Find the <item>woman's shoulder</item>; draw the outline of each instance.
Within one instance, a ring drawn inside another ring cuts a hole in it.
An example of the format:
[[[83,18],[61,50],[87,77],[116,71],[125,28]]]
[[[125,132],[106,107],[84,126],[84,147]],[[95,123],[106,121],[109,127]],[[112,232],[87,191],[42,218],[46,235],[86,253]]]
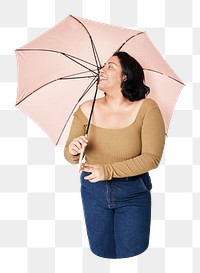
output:
[[[79,108],[86,117],[88,117],[90,113],[92,107],[93,101],[94,100],[90,100],[83,102],[80,106]]]
[[[89,117],[92,107],[93,103],[93,100],[89,100],[84,102],[80,105],[79,109],[80,107],[80,109],[86,117]],[[102,98],[97,98],[95,101],[95,109],[98,109],[101,104],[102,106]]]
[[[75,117],[76,115],[76,117],[84,122],[87,122],[91,109],[92,105],[92,102],[94,101],[91,100],[83,102],[81,105],[80,104],[74,114]]]
[[[81,107],[79,107],[84,114],[87,115],[89,111],[90,111],[92,106],[93,100],[86,100],[88,101],[84,101],[80,106]]]
[[[157,102],[151,98],[146,98],[144,101],[142,107],[143,105],[143,109],[147,111],[154,108],[159,108]]]
[[[139,112],[140,116],[144,117],[147,114],[152,110],[156,108],[159,109],[159,107],[156,101],[151,98],[145,98],[140,108]]]

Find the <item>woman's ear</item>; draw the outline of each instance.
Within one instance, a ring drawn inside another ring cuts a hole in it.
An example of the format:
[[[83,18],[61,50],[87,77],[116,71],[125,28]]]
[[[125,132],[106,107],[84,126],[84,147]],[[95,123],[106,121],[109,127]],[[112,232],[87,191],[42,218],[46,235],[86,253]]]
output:
[[[127,75],[123,75],[122,79],[124,80],[122,81],[126,81],[127,79]]]

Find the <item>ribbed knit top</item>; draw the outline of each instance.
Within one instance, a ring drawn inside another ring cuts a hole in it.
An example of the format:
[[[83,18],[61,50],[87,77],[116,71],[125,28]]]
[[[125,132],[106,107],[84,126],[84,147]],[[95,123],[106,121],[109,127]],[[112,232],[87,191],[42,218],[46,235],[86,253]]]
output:
[[[102,164],[103,166],[106,180],[110,180],[114,177],[119,178],[138,175],[149,171],[155,168],[159,165],[163,152],[165,140],[165,129],[163,119],[159,108],[155,101],[149,98],[144,100],[138,111],[136,118],[129,126],[118,129],[110,129],[99,127],[93,124],[90,125],[88,137],[88,144],[86,150],[86,161],[91,164]],[[79,156],[74,156],[69,153],[68,147],[71,141],[75,138],[85,134],[85,130],[88,122],[87,118],[79,107],[75,113],[68,139],[66,143],[64,153],[66,160],[73,164],[79,163]]]

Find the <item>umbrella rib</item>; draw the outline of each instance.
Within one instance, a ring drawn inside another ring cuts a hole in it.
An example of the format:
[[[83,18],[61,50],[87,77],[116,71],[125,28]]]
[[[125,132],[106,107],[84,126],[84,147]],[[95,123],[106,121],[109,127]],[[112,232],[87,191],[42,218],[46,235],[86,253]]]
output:
[[[63,54],[67,57],[70,56],[72,58],[79,60],[87,64],[92,65],[92,66],[96,67],[96,65],[89,62],[80,58],[76,57],[70,54],[66,54],[67,53],[61,52]],[[66,54],[66,55],[65,54]],[[67,55],[67,56],[66,55]]]
[[[166,76],[168,77],[175,81],[176,81],[181,84],[185,86],[185,84],[179,80],[174,78],[170,76]],[[164,74],[163,73],[163,75],[164,75]]]
[[[128,38],[116,51],[116,52],[120,51],[123,46],[130,40],[135,37],[144,33],[145,32],[140,32]]]
[[[70,15],[71,17],[81,24],[88,34],[91,42],[92,48],[93,51],[96,64],[97,67],[100,68],[102,67],[101,64],[96,48],[95,44],[89,31],[83,23],[77,18],[71,15]]]
[[[183,85],[186,85],[184,83],[179,80],[165,74],[159,71],[155,71],[157,70],[143,68],[143,70],[144,70],[156,73],[167,77],[173,80],[178,82],[179,83]]]
[[[96,76],[78,76],[80,77],[76,76],[77,77],[73,76],[75,77],[71,76],[65,76],[67,77],[58,78],[61,80],[75,79],[82,79],[89,78],[93,78]]]
[[[86,66],[73,59],[74,57],[76,60],[76,57],[70,55],[65,53],[61,53],[68,58],[81,66],[85,68],[96,75],[97,75],[99,74],[90,69]],[[97,69],[98,71],[98,66]],[[81,60],[80,58],[79,60]]]
[[[92,78],[96,77],[96,74],[94,69],[94,71],[95,75],[80,76],[77,75],[82,75],[88,73],[88,71],[85,71],[81,72],[68,75],[61,78],[59,79],[72,79],[87,78]],[[78,77],[75,77],[76,76]]]
[[[179,80],[165,74],[161,72],[151,69],[147,69],[143,68],[143,70],[145,70],[157,73],[168,77],[175,81],[179,82],[180,84],[184,85],[184,83]],[[141,32],[137,33],[137,34],[130,37],[122,44],[116,52],[120,51],[123,46],[129,41],[133,38],[139,35],[144,34],[144,32]]]
[[[91,82],[83,93],[81,97],[79,99],[77,103],[77,105],[88,92],[92,87],[95,83],[96,82],[98,81],[98,77],[95,77]]]
[[[98,72],[99,72],[99,68],[103,67],[102,66],[100,61],[99,56],[96,49],[95,45],[93,41],[93,39],[91,40],[92,44],[92,47],[95,58],[96,63],[98,68]]]
[[[23,48],[25,49],[17,49],[16,52],[19,51],[38,51],[51,52],[61,54],[73,61],[80,65],[81,66],[85,68],[91,72],[92,72],[94,71],[90,69],[86,66],[77,61],[78,60],[83,62],[87,64],[95,67],[96,68],[97,66],[89,62],[82,59],[69,54],[65,53],[61,51],[54,50],[48,49],[39,49],[41,48],[35,49],[29,49]],[[95,74],[97,74],[96,72]]]
[[[66,127],[68,122],[76,108],[79,103],[82,99],[88,92],[98,80],[98,79],[97,75],[90,83],[85,90],[81,96],[78,100],[74,107],[73,108],[67,119],[61,132],[56,143],[57,146],[63,133]],[[95,92],[95,98],[96,96],[97,89]]]
[[[71,74],[65,77],[71,76],[69,77],[74,76],[75,76],[88,73],[88,71],[81,71],[83,72],[79,72],[72,74]],[[96,75],[90,75],[91,77],[95,77],[98,75],[94,74]],[[95,68],[94,73],[96,70]]]
[[[55,79],[49,82],[44,84],[35,90],[33,91],[29,94],[23,98],[23,99],[16,103],[16,107],[18,105],[30,96],[42,88],[50,84],[59,80],[68,80],[64,78],[58,78],[56,79]],[[79,79],[86,78],[91,78],[89,77],[79,77]],[[96,76],[90,76],[94,78]],[[74,79],[76,78],[72,78],[70,79]]]

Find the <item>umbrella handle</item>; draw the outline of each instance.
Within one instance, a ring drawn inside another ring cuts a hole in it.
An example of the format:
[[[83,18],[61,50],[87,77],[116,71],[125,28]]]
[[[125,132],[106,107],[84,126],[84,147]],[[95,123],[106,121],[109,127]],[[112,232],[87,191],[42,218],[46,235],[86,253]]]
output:
[[[87,137],[89,129],[92,116],[94,108],[94,107],[96,100],[97,93],[98,89],[98,82],[97,80],[96,88],[93,100],[92,107],[91,109],[89,118],[88,123],[85,134],[86,138]],[[78,166],[78,171],[81,172],[81,164],[84,163],[85,163],[85,147],[82,147],[79,159]]]
[[[90,125],[93,112],[96,100],[98,88],[98,82],[97,80],[96,88],[93,100],[91,109],[90,114],[88,121],[88,124],[86,129],[86,133],[84,134],[88,135],[88,133]]]
[[[79,159],[78,166],[78,171],[80,174],[81,170],[81,164],[84,163],[85,163],[85,154],[84,156],[85,151],[85,147],[82,147]]]

